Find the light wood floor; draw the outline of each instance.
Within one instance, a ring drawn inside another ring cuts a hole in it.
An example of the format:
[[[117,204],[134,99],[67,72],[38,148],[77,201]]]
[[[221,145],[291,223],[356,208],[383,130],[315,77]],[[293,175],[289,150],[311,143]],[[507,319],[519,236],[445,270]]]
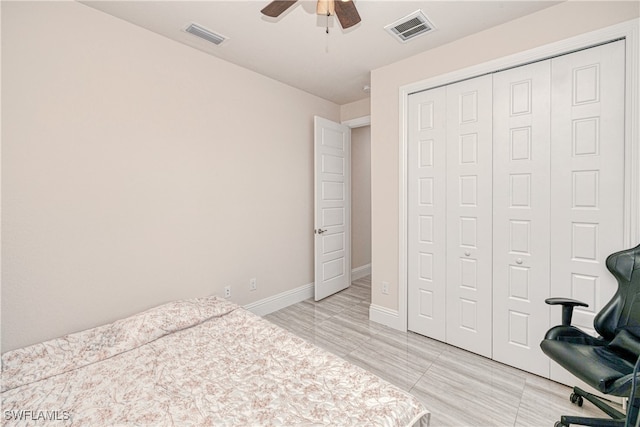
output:
[[[570,388],[559,384],[411,332],[403,333],[368,320],[371,297],[370,276],[355,281],[348,289],[318,302],[306,300],[265,316],[270,321],[347,360],[368,370],[418,397],[431,412],[431,426],[553,426],[561,415],[578,414],[585,416],[607,417],[586,400],[582,408],[569,402]]]

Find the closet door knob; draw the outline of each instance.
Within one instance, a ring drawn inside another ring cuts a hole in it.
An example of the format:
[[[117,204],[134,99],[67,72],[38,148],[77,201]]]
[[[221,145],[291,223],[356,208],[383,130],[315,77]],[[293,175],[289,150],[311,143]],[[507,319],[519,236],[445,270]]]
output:
[[[465,251],[464,254],[466,256],[470,256],[471,255],[470,251]]]
[[[517,258],[516,261],[516,263],[520,265],[520,264],[524,263],[523,262],[522,258]]]

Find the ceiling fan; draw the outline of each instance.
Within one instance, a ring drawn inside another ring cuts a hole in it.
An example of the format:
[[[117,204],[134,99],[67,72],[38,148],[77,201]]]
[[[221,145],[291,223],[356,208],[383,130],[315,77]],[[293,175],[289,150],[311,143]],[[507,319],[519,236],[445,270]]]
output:
[[[327,16],[336,15],[343,29],[349,28],[359,23],[361,19],[355,5],[352,0],[318,0],[316,10],[318,15],[325,15]],[[279,1],[273,1],[261,10],[261,13],[270,17],[278,17],[298,0],[281,0]]]

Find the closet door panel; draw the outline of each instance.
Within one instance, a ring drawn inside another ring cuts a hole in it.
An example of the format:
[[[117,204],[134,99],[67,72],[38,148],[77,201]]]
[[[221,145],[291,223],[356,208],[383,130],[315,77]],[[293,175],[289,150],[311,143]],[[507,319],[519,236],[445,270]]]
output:
[[[426,336],[445,341],[446,260],[446,196],[445,192],[446,154],[446,91],[444,87],[413,94],[409,97],[408,144],[408,329]]]
[[[494,181],[493,204],[493,356],[496,360],[545,377],[549,377],[549,361],[538,345],[549,327],[549,309],[543,300],[549,296],[549,259],[550,231],[549,227],[550,153],[550,61],[543,61],[494,74],[493,127],[494,154],[493,163]]]
[[[579,308],[574,311],[573,324],[594,334],[593,319],[617,290],[617,283],[605,266],[606,256],[623,248],[624,132],[624,109],[625,53],[624,41],[619,41],[552,59],[552,158],[551,171],[552,187],[551,234],[553,238],[551,249],[551,295],[577,298],[589,304],[589,308]],[[563,381],[561,369],[552,363],[551,378]],[[551,309],[551,324],[560,324],[561,312]]]
[[[447,268],[446,341],[451,344],[491,358],[491,340],[492,286],[491,281],[492,253],[492,76],[484,76],[446,86],[447,106],[447,170],[446,174],[447,192]]]

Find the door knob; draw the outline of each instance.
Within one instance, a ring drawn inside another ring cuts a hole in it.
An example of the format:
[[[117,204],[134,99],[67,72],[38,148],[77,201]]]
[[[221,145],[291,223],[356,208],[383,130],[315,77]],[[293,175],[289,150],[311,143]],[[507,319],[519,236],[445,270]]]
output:
[[[316,232],[314,233],[318,234],[322,234],[328,230],[318,229],[314,231]]]
[[[516,263],[520,265],[520,264],[524,263],[523,262],[522,258],[517,258],[516,261]]]
[[[465,251],[464,254],[466,256],[470,256],[471,255],[470,251]]]

